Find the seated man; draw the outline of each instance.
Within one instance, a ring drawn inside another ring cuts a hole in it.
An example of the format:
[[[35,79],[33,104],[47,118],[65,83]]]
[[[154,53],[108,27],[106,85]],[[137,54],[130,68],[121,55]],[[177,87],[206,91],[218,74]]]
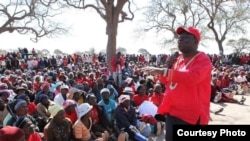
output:
[[[129,134],[129,138],[136,141],[147,141],[148,139],[140,133],[136,126],[137,126],[137,119],[136,115],[135,108],[130,105],[130,97],[127,95],[121,95],[118,100],[119,101],[119,105],[117,108],[115,112],[115,123],[119,130],[127,132]]]

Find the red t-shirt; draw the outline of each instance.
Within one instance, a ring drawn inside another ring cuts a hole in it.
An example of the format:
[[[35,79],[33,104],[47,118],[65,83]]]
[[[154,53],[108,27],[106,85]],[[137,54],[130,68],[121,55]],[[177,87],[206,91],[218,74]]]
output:
[[[164,94],[160,94],[152,93],[154,94],[150,97],[150,101],[151,101],[158,107],[161,103],[164,97]]]
[[[211,78],[212,64],[209,57],[205,53],[201,52],[200,53],[188,58],[183,58],[182,54],[178,57],[177,62],[173,65],[171,69],[169,69],[166,77],[164,77],[166,81],[166,93],[163,100],[161,104],[158,108],[158,113],[165,115],[169,114],[169,115],[177,117],[184,121],[185,121],[191,124],[196,124],[199,119],[201,124],[207,125],[209,121],[210,117],[210,107],[211,85]]]
[[[143,101],[148,100],[149,100],[149,97],[146,95],[142,95],[142,96],[137,94],[136,95],[135,94],[133,98],[135,107],[136,107],[140,106]]]
[[[93,124],[97,123],[98,121],[99,123],[99,118],[97,109],[95,108],[97,107],[93,107],[92,112],[92,116]]]
[[[25,141],[42,141],[40,135],[36,132],[34,132],[34,133],[30,135],[28,139]]]
[[[33,89],[36,93],[40,88],[40,84],[38,82],[34,82],[33,85]]]
[[[69,114],[66,112],[65,113],[66,118],[69,118],[71,121],[73,125],[76,121],[77,119],[77,112],[75,110],[73,113]]]

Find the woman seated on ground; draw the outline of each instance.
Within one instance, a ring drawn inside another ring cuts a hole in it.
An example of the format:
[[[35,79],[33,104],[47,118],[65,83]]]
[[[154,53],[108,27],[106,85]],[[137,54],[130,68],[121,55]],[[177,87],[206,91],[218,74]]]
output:
[[[67,118],[65,117],[65,113],[63,107],[59,105],[55,104],[50,106],[49,105],[49,110],[51,114],[52,118],[49,123],[45,126],[44,131],[44,136],[46,141],[71,141],[72,135],[72,125],[71,121]]]
[[[78,119],[73,126],[73,134],[76,141],[91,141],[89,140],[98,141],[106,141],[108,140],[108,136],[106,134],[102,133],[101,132],[100,136],[97,135],[92,132],[92,121],[91,117],[92,111],[91,111],[93,107],[87,103],[84,103],[79,106],[78,107],[78,113],[79,117]]]
[[[134,102],[134,106],[136,107],[140,106],[143,101],[149,100],[149,96],[148,98],[147,93],[145,85],[139,85],[137,89],[137,91],[135,95],[133,97]]]
[[[153,88],[154,91],[152,95],[149,99],[149,100],[153,102],[153,105],[154,103],[157,107],[161,104],[164,97],[164,93],[162,92],[162,88],[161,84],[158,84],[158,83],[154,85],[154,90]]]
[[[104,111],[103,106],[98,105],[96,101],[97,101],[96,96],[92,93],[91,93],[86,96],[86,102],[87,102],[92,106],[93,106],[92,110],[92,114],[91,116],[93,123],[92,130],[95,134],[95,132],[104,133],[108,135],[109,137],[109,134],[112,134],[112,126],[109,126],[108,121],[105,115]]]
[[[106,117],[108,121],[109,126],[112,126],[113,125],[114,115],[115,110],[117,106],[116,107],[116,102],[114,100],[110,99],[110,92],[108,88],[103,88],[100,93],[102,97],[102,99],[98,104],[98,105],[103,106],[104,112]]]
[[[15,126],[23,130],[25,134],[25,137],[26,141],[42,141],[41,137],[35,130],[35,126],[29,118],[25,116],[18,118],[16,122],[14,123],[14,127]]]
[[[39,95],[44,94],[46,94],[48,96],[49,100],[53,101],[54,97],[55,97],[55,93],[51,92],[50,89],[50,84],[48,82],[44,82],[41,86],[41,90],[36,94],[35,103],[37,104],[39,101]]]
[[[42,133],[44,128],[48,122],[51,115],[51,114],[48,109],[50,104],[53,104],[52,101],[51,102],[46,94],[42,94],[40,95],[39,96],[39,102],[37,106],[38,117],[36,118],[38,125],[40,133],[41,131]]]
[[[28,105],[26,101],[21,99],[16,99],[18,100],[10,101],[12,102],[8,103],[9,107],[8,105],[8,109],[10,116],[8,116],[10,117],[6,116],[7,123],[6,125],[8,125],[13,126],[13,125],[19,117],[27,116],[31,120],[34,125],[36,125],[36,121],[35,120],[32,116],[28,115]]]
[[[38,99],[39,103],[37,105],[37,111],[40,116],[45,119],[48,119],[51,115],[51,114],[48,109],[51,103],[52,104],[53,104],[52,101],[51,102],[46,94],[41,94],[39,97],[39,101]]]
[[[31,102],[29,96],[26,94],[23,94],[19,95],[15,98],[25,100],[28,104],[28,111],[27,111],[29,115],[34,116],[36,116],[37,112],[37,105],[33,102]]]
[[[246,99],[245,97],[242,97],[241,100],[235,99],[234,96],[236,92],[234,91],[229,90],[231,89],[221,89],[215,84],[216,80],[213,80],[211,84],[211,97],[210,101],[217,103],[220,102],[224,102],[235,103],[243,105]]]
[[[73,125],[76,121],[77,119],[77,115],[76,108],[75,110],[76,105],[74,101],[70,99],[66,99],[68,100],[64,101],[63,106],[66,116],[67,119],[68,117],[71,121]]]

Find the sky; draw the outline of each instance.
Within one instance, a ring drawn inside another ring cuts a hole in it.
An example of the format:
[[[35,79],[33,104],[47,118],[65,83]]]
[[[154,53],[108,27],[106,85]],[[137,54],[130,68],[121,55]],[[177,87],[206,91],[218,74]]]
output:
[[[62,16],[67,25],[70,25],[71,27],[68,34],[62,35],[52,38],[43,37],[36,43],[32,42],[29,38],[33,35],[21,35],[15,32],[13,33],[6,33],[0,34],[1,45],[1,49],[12,50],[14,49],[26,47],[30,50],[33,48],[41,50],[44,49],[48,49],[52,54],[55,49],[59,49],[67,53],[73,53],[77,51],[83,52],[93,48],[98,52],[102,50],[106,50],[107,39],[107,35],[105,33],[106,24],[102,18],[94,11],[93,12],[89,11],[70,10],[62,15]],[[170,53],[169,49],[158,44],[156,36],[153,32],[149,32],[142,37],[135,36],[138,35],[135,31],[138,27],[142,26],[140,21],[142,17],[139,13],[135,13],[135,19],[132,21],[126,21],[122,23],[119,23],[117,39],[117,48],[120,47],[126,48],[127,53],[138,53],[139,48],[143,48],[147,50],[152,54]],[[200,47],[200,51],[211,52],[209,48]],[[145,0],[140,6],[145,4],[146,2]],[[214,49],[212,51],[216,52]]]

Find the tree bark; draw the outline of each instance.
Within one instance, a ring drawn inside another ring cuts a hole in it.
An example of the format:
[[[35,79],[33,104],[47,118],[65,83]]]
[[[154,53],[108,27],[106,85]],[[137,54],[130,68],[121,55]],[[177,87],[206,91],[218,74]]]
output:
[[[222,42],[223,41],[219,40],[217,42],[219,49],[220,56],[221,55],[225,54],[224,53],[223,44],[222,46]]]
[[[109,70],[111,71],[111,60],[114,55],[115,57],[116,51],[116,46],[117,30],[117,26],[113,25],[113,24],[111,25],[107,24],[107,32],[108,40],[106,50],[107,58],[107,62]]]

